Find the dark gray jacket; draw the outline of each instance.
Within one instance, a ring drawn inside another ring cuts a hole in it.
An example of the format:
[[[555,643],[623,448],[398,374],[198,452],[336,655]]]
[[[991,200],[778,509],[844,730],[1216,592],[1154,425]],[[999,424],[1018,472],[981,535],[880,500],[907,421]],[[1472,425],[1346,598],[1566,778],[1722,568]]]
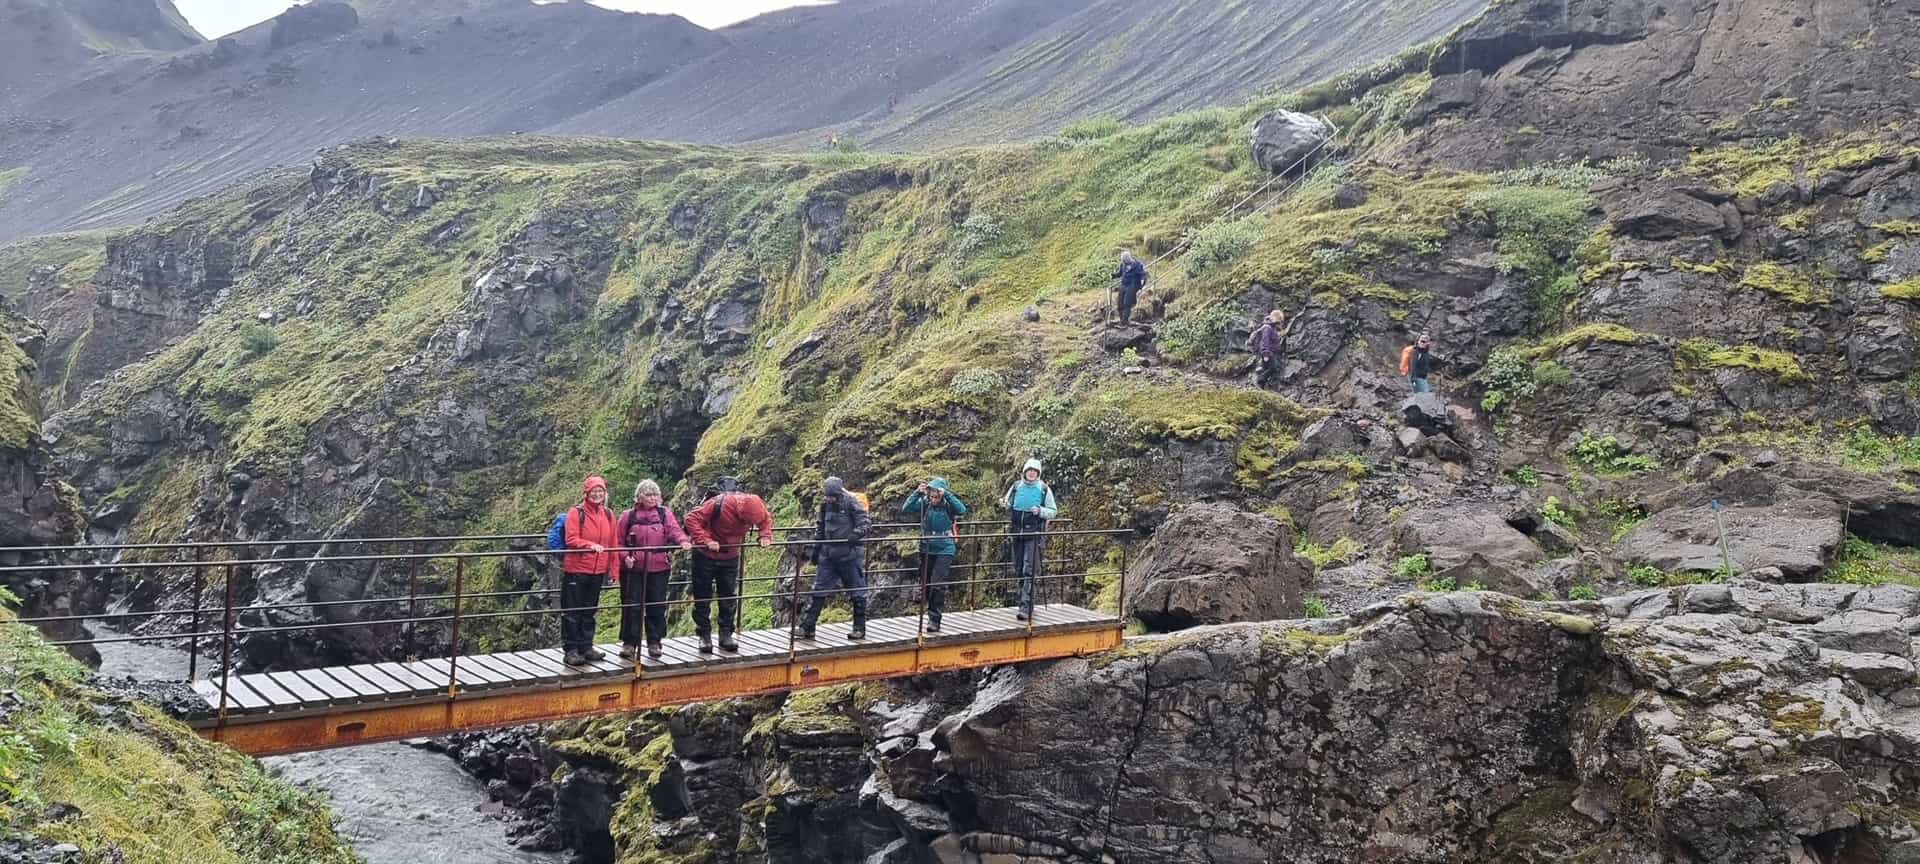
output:
[[[870,516],[853,496],[844,494],[836,501],[826,501],[822,503],[815,533],[817,561],[841,562],[860,559],[862,555],[862,544],[870,529]]]

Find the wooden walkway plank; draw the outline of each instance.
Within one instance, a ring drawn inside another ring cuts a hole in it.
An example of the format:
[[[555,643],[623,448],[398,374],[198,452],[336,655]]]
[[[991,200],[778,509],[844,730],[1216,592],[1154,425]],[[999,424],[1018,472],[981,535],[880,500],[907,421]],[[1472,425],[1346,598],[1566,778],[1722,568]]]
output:
[[[244,715],[319,710],[445,694],[450,669],[457,668],[459,689],[497,693],[635,676],[636,662],[618,658],[618,645],[597,646],[609,656],[580,666],[567,666],[558,647],[397,663],[387,662],[230,676],[227,713]],[[919,646],[924,620],[916,609],[913,614],[868,620],[866,640],[847,640],[850,621],[818,625],[814,639],[790,641],[787,626],[735,633],[739,651],[699,654],[696,636],[683,636],[666,639],[662,658],[641,656],[637,662],[642,675],[697,675],[714,668],[735,670],[787,661],[789,654],[808,662],[844,654],[911,650]],[[925,634],[925,644],[950,651],[957,644],[1120,627],[1117,617],[1070,604],[1050,603],[1036,606],[1033,622],[1019,621],[1014,607],[951,611],[944,616],[942,632]],[[191,682],[193,689],[210,706],[219,706],[219,678]]]
[[[267,699],[272,709],[295,708],[303,703],[301,699],[272,681],[268,674],[255,673],[238,677],[248,686]]]
[[[300,670],[292,673],[326,694],[329,699],[337,701],[349,701],[355,698],[357,694],[351,689],[341,684],[320,670]]]
[[[297,698],[302,705],[331,702],[331,696],[310,684],[293,672],[272,672],[266,674],[270,679]]]

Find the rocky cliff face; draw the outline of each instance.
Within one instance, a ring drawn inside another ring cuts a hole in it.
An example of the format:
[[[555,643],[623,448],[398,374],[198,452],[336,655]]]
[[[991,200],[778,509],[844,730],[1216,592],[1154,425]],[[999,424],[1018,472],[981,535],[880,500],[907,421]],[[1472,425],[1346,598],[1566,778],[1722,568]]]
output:
[[[1908,588],[1786,587],[1747,582],[1636,593],[1597,604],[1550,607],[1490,594],[1417,595],[1314,624],[1235,624],[1132,640],[1113,656],[994,671],[983,678],[799,693],[784,702],[686,708],[644,721],[558,729],[551,759],[564,791],[590,774],[607,832],[592,860],[645,861],[1382,861],[1807,862],[1900,861],[1913,854],[1915,797],[1911,626],[1920,612],[1920,594]]]

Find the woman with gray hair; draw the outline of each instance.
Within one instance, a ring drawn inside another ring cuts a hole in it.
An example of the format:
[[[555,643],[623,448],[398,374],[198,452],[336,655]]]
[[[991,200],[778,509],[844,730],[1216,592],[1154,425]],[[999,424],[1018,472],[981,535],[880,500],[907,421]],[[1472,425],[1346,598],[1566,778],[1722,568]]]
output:
[[[657,659],[663,654],[662,643],[667,631],[666,604],[672,564],[672,546],[684,551],[692,548],[691,540],[674,513],[662,503],[662,491],[654,480],[646,479],[636,485],[632,507],[621,515],[617,535],[622,548],[621,625],[622,658],[638,660],[641,642],[645,642],[649,657]]]

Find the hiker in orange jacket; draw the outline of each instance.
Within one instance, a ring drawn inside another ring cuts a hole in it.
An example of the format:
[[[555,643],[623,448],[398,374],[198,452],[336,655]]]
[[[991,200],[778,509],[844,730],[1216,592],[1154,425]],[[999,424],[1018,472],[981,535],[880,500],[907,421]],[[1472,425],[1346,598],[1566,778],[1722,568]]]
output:
[[[772,520],[763,500],[759,496],[739,491],[737,478],[723,477],[714,485],[711,497],[685,514],[684,525],[693,542],[692,571],[693,615],[700,653],[712,653],[710,602],[718,587],[720,649],[731,652],[738,650],[733,634],[739,602],[739,574],[741,547],[750,531],[758,531],[760,547],[768,547],[774,539]]]
[[[600,476],[590,476],[583,483],[583,502],[569,511],[565,526],[565,542],[569,551],[564,554],[562,587],[560,596],[562,645],[565,652],[564,662],[569,665],[581,665],[604,658],[604,654],[593,647],[600,593],[609,574],[618,579],[619,554],[606,550],[618,547],[616,516],[607,506],[607,482]]]

